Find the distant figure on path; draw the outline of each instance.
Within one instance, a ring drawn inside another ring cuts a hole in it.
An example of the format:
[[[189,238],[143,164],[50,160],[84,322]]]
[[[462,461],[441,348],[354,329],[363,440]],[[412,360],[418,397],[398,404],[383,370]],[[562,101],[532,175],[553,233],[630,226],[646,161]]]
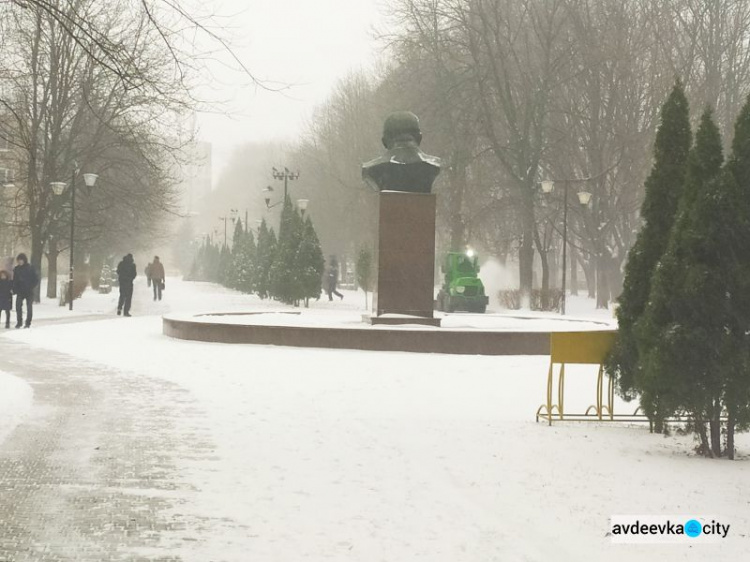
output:
[[[132,254],[127,254],[117,266],[117,272],[119,283],[119,289],[120,293],[117,312],[118,316],[123,313],[125,317],[131,317],[130,311],[132,302],[133,290],[133,283],[137,275],[135,266]]]
[[[326,273],[325,285],[329,300],[332,301],[334,294],[343,300],[343,294],[337,291],[337,286],[339,274],[338,264],[336,259],[334,256],[330,256],[329,261],[329,266]]]
[[[15,327],[17,329],[22,327],[29,328],[31,324],[33,316],[33,298],[34,290],[39,283],[39,278],[35,270],[29,263],[26,254],[20,253],[15,260],[17,264],[14,269],[12,282],[13,290],[16,296],[16,307],[17,323]],[[23,304],[25,300],[27,307],[27,316],[25,325],[23,321]]]
[[[151,281],[153,285],[154,301],[158,300],[162,300],[162,292],[165,287],[165,272],[164,267],[158,256],[154,256],[154,260],[150,265],[150,269]]]
[[[147,280],[147,287],[151,287],[152,280],[151,273],[151,269],[152,265],[150,262],[145,268],[144,272]]]
[[[8,271],[4,270],[0,270],[0,313],[4,311],[5,313],[5,327],[6,329],[10,328],[10,318],[12,307],[12,283]]]

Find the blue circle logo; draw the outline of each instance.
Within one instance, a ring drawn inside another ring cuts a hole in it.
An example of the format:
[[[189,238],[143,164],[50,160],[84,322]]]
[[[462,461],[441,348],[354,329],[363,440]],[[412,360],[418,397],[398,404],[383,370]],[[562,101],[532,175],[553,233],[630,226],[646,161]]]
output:
[[[702,532],[702,526],[700,522],[694,519],[693,519],[686,522],[684,526],[685,534],[692,538],[698,537]]]

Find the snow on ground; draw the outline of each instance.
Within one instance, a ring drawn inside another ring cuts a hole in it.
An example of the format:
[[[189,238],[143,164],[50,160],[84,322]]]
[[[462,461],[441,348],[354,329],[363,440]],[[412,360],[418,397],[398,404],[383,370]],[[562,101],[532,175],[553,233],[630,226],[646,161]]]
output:
[[[117,288],[114,288],[112,292],[108,294],[101,294],[91,289],[86,290],[81,298],[77,299],[74,303],[74,310],[70,311],[68,306],[59,306],[59,298],[46,298],[46,279],[43,279],[41,293],[43,296],[40,303],[34,304],[34,319],[38,320],[43,319],[54,319],[87,316],[92,315],[103,314],[116,307],[118,298]]]
[[[31,407],[33,398],[33,391],[30,385],[18,377],[5,373],[0,372],[0,445],[10,432],[26,417]]]
[[[646,427],[575,424],[549,426],[533,422],[536,409],[544,399],[547,357],[491,357],[349,351],[203,343],[173,340],[162,335],[160,313],[281,307],[210,285],[169,280],[163,303],[150,302],[144,283],[137,289],[135,317],[43,327],[6,336],[33,346],[43,361],[45,347],[139,375],[170,380],[192,391],[206,411],[221,462],[217,472],[185,468],[202,494],[195,513],[230,519],[241,525],[218,528],[211,544],[196,544],[178,554],[185,560],[331,560],[520,561],[741,560],[750,550],[750,499],[746,493],[750,472],[750,438],[739,436],[740,462],[714,461],[693,457],[691,437],[649,435]],[[671,514],[719,515],[737,533],[722,544],[703,547],[612,545],[607,536],[610,514]],[[594,400],[595,367],[580,367],[567,370],[567,409],[580,411]],[[320,301],[316,310],[357,310],[349,293],[342,302]],[[635,407],[618,404],[621,412]]]

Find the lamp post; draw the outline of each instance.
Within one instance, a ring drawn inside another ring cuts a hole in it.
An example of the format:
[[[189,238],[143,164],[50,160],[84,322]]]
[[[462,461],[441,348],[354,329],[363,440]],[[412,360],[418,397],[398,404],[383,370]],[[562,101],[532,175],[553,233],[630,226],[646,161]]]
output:
[[[71,177],[70,185],[71,201],[70,241],[69,253],[70,257],[69,264],[69,283],[68,290],[69,310],[73,311],[73,306],[74,294],[73,290],[74,286],[74,247],[75,223],[76,182],[79,171],[78,167],[74,166]],[[86,187],[90,190],[95,186],[98,175],[91,173],[84,173],[83,176]],[[66,186],[65,182],[51,182],[50,185],[55,195],[59,196],[63,194]]]
[[[280,181],[283,180],[284,182],[284,199],[285,201],[288,193],[288,180],[297,180],[300,176],[299,172],[290,172],[285,166],[283,172],[278,170],[274,167],[272,170],[272,174],[273,178]]]
[[[590,178],[572,180],[568,179],[555,181],[562,181],[564,186],[563,201],[563,244],[562,267],[562,289],[561,312],[562,316],[566,314],[566,292],[567,270],[567,227],[568,205],[568,198],[569,184],[572,182],[587,182]],[[544,180],[541,182],[542,192],[546,195],[552,194],[554,188],[555,180]],[[592,194],[584,190],[577,192],[579,202],[583,207],[589,204]]]
[[[224,223],[224,246],[228,245],[227,244],[227,221],[229,217],[225,215],[226,216],[220,217],[218,219]]]
[[[288,183],[291,179],[293,181],[298,179],[300,175],[299,172],[290,172],[286,166],[282,172],[274,167],[272,169],[272,174],[273,178],[280,181],[284,180],[284,196],[282,201],[272,204],[270,203],[271,199],[271,195],[274,191],[273,187],[270,185],[263,189],[265,203],[267,209],[270,209],[284,203],[288,195]]]

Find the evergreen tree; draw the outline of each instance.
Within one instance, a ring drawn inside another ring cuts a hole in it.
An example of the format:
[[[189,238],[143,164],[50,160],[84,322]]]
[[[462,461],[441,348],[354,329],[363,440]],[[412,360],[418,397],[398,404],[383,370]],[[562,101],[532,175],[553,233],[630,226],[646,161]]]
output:
[[[231,252],[228,246],[223,243],[219,251],[218,270],[217,282],[226,287],[230,286],[229,285],[232,264],[232,257]]]
[[[248,293],[254,292],[254,278],[256,254],[256,247],[253,232],[248,228],[242,240],[242,257],[238,271],[238,288],[242,291]]]
[[[245,258],[244,253],[244,231],[241,219],[236,219],[232,240],[231,255],[231,260],[227,277],[227,286],[234,289],[240,289],[240,273],[244,266],[243,262]]]
[[[303,233],[296,260],[296,266],[300,273],[300,283],[302,291],[301,296],[304,299],[305,307],[309,307],[309,298],[319,299],[322,291],[322,277],[324,272],[325,262],[319,240],[309,215],[304,222]]]
[[[735,123],[732,151],[727,167],[739,191],[743,222],[737,227],[736,240],[746,245],[737,252],[739,258],[740,280],[745,283],[739,290],[734,303],[736,313],[742,316],[744,339],[741,344],[742,352],[745,361],[744,365],[739,363],[729,372],[724,384],[725,406],[728,414],[727,435],[727,452],[731,459],[734,453],[734,430],[747,431],[750,427],[750,340],[750,275],[750,201],[750,97],[749,95]]]
[[[203,273],[202,277],[204,281],[217,283],[219,282],[221,263],[220,264],[221,253],[219,247],[212,242],[211,238],[207,236],[205,244],[205,251],[203,265]]]
[[[691,140],[688,104],[681,84],[678,80],[661,110],[660,123],[654,147],[654,164],[645,184],[645,197],[641,212],[644,225],[628,255],[625,270],[623,289],[617,310],[618,328],[618,338],[607,364],[608,374],[617,378],[620,393],[628,400],[637,392],[637,372],[639,368],[638,349],[635,333],[636,323],[643,313],[648,299],[652,274],[665,250],[683,189]]]
[[[287,195],[282,212],[279,237],[277,243],[276,254],[270,272],[270,288],[273,298],[287,304],[297,304],[303,297],[301,274],[297,260],[297,255],[302,238],[303,226],[301,217],[297,209],[292,204],[291,200]]]
[[[364,289],[366,301],[366,307],[368,307],[368,291],[371,290],[373,271],[373,264],[372,253],[370,250],[363,248],[359,252],[356,264],[356,268],[357,282],[360,288]]]
[[[641,404],[652,419],[661,420],[677,412],[688,413],[700,438],[703,451],[714,456],[721,455],[720,418],[723,409],[722,392],[722,375],[737,359],[732,343],[735,337],[732,296],[737,294],[737,263],[735,233],[740,225],[740,209],[737,186],[730,174],[720,174],[723,159],[720,134],[712,119],[711,110],[705,110],[696,137],[696,143],[689,157],[686,184],[675,224],[666,250],[652,278],[649,300],[643,315],[637,322],[635,332],[641,366],[636,375],[636,386],[642,391]],[[710,428],[710,445],[703,421],[708,420]]]
[[[273,228],[269,229],[264,219],[259,229],[258,241],[256,252],[255,266],[253,274],[254,290],[262,300],[271,296],[270,287],[270,272],[276,252],[277,241]]]

